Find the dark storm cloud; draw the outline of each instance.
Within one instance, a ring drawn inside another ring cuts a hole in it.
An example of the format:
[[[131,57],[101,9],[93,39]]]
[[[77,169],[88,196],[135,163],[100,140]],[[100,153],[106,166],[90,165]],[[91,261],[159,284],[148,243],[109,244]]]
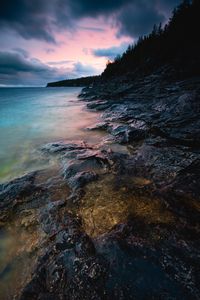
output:
[[[41,0],[1,0],[0,5],[0,27],[7,29],[11,29],[19,33],[23,38],[28,39],[34,38],[47,41],[55,44],[55,40],[52,33],[52,29],[50,20],[52,13],[51,11],[52,7],[51,5],[48,5],[48,1],[44,0],[40,1]]]
[[[27,72],[35,73],[48,72],[49,68],[38,60],[36,59],[27,59],[24,55],[19,53],[20,52],[12,52],[0,51],[0,74],[5,74],[3,73],[10,74],[17,74],[18,72],[22,72],[29,73]]]
[[[67,63],[71,62],[72,63],[70,67],[66,68],[50,66],[41,62],[41,61],[35,58],[31,58],[30,55],[24,56],[23,49],[18,48],[13,51],[0,51],[0,85],[45,85],[47,82],[60,80],[67,77],[70,78],[75,78],[81,76],[86,76],[95,74],[98,72],[92,66],[83,64],[79,62],[65,61],[63,62]]]
[[[76,1],[72,0],[68,0],[68,2],[71,12],[78,17],[85,17],[89,16],[92,17],[102,15],[107,15],[112,13],[116,11],[121,8],[128,3],[129,3],[135,0],[114,0],[116,1],[110,0],[102,0],[98,1],[90,0],[78,0]]]
[[[24,85],[38,85],[45,84],[47,81],[55,79],[60,79],[63,77],[63,73],[61,74],[57,68],[50,67],[39,60],[34,58],[30,58],[29,56],[24,56],[22,49],[15,49],[15,51],[0,51],[0,84],[8,85],[6,84],[19,85],[17,84]]]
[[[6,29],[11,29],[20,34],[23,38],[28,39],[34,38],[52,43],[56,43],[54,36],[55,30],[65,29],[69,30],[76,27],[76,21],[85,17],[96,17],[100,16],[113,18],[115,24],[118,26],[120,35],[128,35],[132,37],[136,37],[149,32],[154,24],[165,20],[166,16],[172,8],[180,2],[180,0],[124,0],[103,0],[99,1],[89,0],[54,0],[50,1],[46,0],[1,0],[0,7],[0,27]]]
[[[152,30],[154,24],[164,23],[170,15],[171,11],[174,7],[180,3],[180,0],[163,0],[159,1],[155,0],[150,1],[146,0],[139,0],[137,1],[131,1],[127,6],[123,7],[121,11],[117,14],[116,21],[119,28],[118,35],[124,35],[131,36],[135,38],[139,38],[138,37],[148,33]]]
[[[65,14],[67,7],[68,14],[73,20],[80,19],[85,17],[89,17],[93,18],[95,17],[102,16],[107,18],[109,17],[113,20],[113,24],[117,26],[118,31],[118,35],[125,35],[136,38],[141,35],[143,35],[151,31],[153,25],[161,22],[165,22],[174,7],[179,4],[183,0],[114,0],[103,0],[99,1],[89,0],[65,0],[66,8],[63,4],[62,16],[60,20],[64,25],[67,18]]]
[[[145,1],[137,1],[140,3],[136,3],[132,5],[130,4],[119,12],[117,19],[117,23],[119,27],[119,35],[124,35],[133,36],[136,38],[150,31],[155,23],[159,23],[164,21],[164,16],[158,11],[154,5],[150,4]]]
[[[29,54],[27,50],[20,48],[13,48],[13,51],[21,54],[26,58],[30,57],[29,56]]]
[[[114,0],[116,1],[110,0],[103,0],[99,1],[89,0],[66,0],[65,3],[68,3],[68,7],[73,15],[79,17],[95,17],[100,15],[104,16],[105,15],[110,15],[117,12],[124,11],[128,12],[130,8],[134,8],[138,9],[142,8],[145,10],[144,13],[146,16],[146,12],[149,10],[148,7],[152,7],[152,11],[156,11],[158,10],[160,5],[169,9],[173,9],[174,5],[175,6],[182,1],[180,0]],[[134,19],[135,15],[133,15]],[[131,10],[134,11],[133,9]]]
[[[118,47],[103,48],[93,49],[92,51],[93,55],[95,55],[97,57],[105,57],[112,60],[113,59],[118,55],[122,54],[126,49],[127,49],[128,45],[127,43],[123,43]]]

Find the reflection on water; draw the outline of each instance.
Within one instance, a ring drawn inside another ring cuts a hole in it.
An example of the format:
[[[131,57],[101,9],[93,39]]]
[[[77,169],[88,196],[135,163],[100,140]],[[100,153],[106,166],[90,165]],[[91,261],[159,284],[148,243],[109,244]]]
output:
[[[0,88],[0,182],[20,175],[26,172],[37,169],[41,169],[48,165],[48,161],[41,157],[35,149],[45,143],[65,139],[80,140],[85,139],[94,143],[99,141],[99,133],[88,134],[88,132],[83,129],[97,122],[99,114],[88,112],[84,107],[84,103],[79,101],[77,97],[82,88],[4,88]]]
[[[172,214],[164,207],[160,200],[154,198],[152,199],[143,195],[137,196],[133,191],[129,191],[126,185],[122,185],[116,188],[115,179],[112,174],[97,182],[91,183],[88,187],[85,195],[83,198],[80,213],[83,220],[83,227],[90,236],[95,237],[108,231],[115,225],[126,221],[130,217],[138,217],[143,219],[147,223],[170,223],[174,221]],[[133,178],[131,183],[135,186],[144,186],[149,184],[149,180],[142,178]]]

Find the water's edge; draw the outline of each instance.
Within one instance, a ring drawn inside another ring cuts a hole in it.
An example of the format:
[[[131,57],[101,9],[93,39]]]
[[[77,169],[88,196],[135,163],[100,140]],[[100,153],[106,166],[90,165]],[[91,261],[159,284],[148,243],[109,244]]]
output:
[[[10,260],[1,273],[4,293],[6,284],[11,283],[11,294],[18,294],[19,299],[112,299],[165,299],[170,297],[176,299],[199,299],[198,277],[197,272],[199,265],[198,257],[199,249],[198,235],[200,231],[199,226],[199,151],[184,135],[184,129],[181,137],[178,136],[183,123],[181,119],[177,119],[177,109],[190,118],[187,106],[183,103],[196,101],[195,94],[183,88],[172,93],[168,92],[172,86],[164,86],[160,98],[153,103],[149,101],[149,81],[143,87],[142,98],[135,87],[139,101],[131,101],[118,98],[110,101],[101,98],[98,90],[83,90],[82,95],[88,109],[103,112],[101,122],[90,126],[91,133],[104,131],[103,139],[98,143],[87,143],[87,141],[59,141],[45,144],[40,151],[47,157],[56,159],[58,163],[57,168],[34,172],[0,187],[0,200],[2,200],[1,225],[11,235],[22,236],[20,245],[13,247],[17,255],[10,254]],[[20,260],[28,262],[26,255],[34,265],[29,264],[32,273],[27,276],[27,263],[22,273],[22,278],[17,277]],[[170,124],[180,122],[179,131],[174,127],[172,138],[166,130],[170,118]],[[195,108],[192,112],[194,130],[195,120],[199,120],[198,112]],[[25,243],[29,234],[32,238],[31,242]],[[4,244],[8,243],[5,238],[4,234]],[[13,233],[13,228],[19,232]]]

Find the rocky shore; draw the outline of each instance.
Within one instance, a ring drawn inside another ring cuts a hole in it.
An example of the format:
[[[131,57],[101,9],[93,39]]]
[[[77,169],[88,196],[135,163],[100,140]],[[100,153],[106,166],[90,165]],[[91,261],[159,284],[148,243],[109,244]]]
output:
[[[166,67],[159,70],[152,75],[131,80],[128,76],[117,78],[84,88],[80,96],[80,101],[85,101],[89,110],[102,111],[101,122],[87,129],[89,131],[103,131],[107,134],[97,146],[83,141],[61,141],[42,146],[40,150],[43,155],[56,158],[59,163],[59,169],[37,171],[7,183],[0,185],[0,204],[1,236],[6,232],[23,232],[27,244],[17,245],[15,253],[11,253],[9,262],[1,272],[0,277],[3,281],[10,269],[16,268],[15,276],[22,279],[14,287],[9,299],[29,299],[51,300],[70,299],[117,299],[200,299],[200,224],[200,78],[191,78],[177,81],[170,77]],[[21,272],[19,266],[25,258],[26,265]]]

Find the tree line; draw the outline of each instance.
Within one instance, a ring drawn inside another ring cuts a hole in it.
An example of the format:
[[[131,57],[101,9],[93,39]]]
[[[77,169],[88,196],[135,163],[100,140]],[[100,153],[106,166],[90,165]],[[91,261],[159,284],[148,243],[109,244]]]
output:
[[[115,58],[114,62],[108,62],[107,66],[102,74],[102,78],[104,79],[129,73],[138,72],[147,74],[150,73],[160,66],[169,63],[174,66],[176,70],[189,75],[195,75],[200,73],[200,0],[192,0],[194,1],[185,0],[177,7],[174,10],[171,17],[166,25],[159,24],[154,26],[150,34],[140,37],[135,45],[130,45],[127,49],[121,56],[119,55]]]

